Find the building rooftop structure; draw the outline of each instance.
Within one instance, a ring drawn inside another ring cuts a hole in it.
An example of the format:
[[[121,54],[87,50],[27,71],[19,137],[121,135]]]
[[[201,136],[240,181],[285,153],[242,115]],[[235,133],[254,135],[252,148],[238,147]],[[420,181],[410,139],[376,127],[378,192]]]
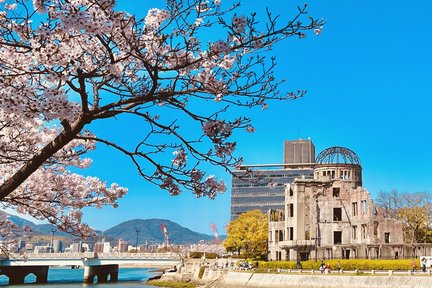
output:
[[[313,143],[310,139],[308,140],[299,139],[297,140],[286,140],[284,143],[284,164],[303,163],[313,163],[315,160],[315,147]]]

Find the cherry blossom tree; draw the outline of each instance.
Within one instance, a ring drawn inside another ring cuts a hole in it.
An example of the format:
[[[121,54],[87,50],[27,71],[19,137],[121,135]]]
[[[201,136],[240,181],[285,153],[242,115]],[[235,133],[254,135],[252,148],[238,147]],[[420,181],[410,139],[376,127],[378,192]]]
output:
[[[277,89],[281,81],[273,76],[276,60],[265,55],[275,43],[289,37],[304,38],[308,31],[319,35],[324,21],[307,16],[306,5],[293,11],[293,19],[280,19],[267,11],[265,23],[258,21],[256,14],[240,15],[236,13],[239,4],[224,7],[220,0],[168,0],[164,9],[151,8],[143,19],[116,9],[114,0],[32,0],[0,0],[0,198],[3,206],[40,219],[45,218],[62,229],[84,235],[90,233],[90,228],[81,222],[82,208],[89,206],[117,205],[117,200],[128,191],[114,183],[110,185],[95,177],[84,177],[75,171],[89,167],[91,161],[85,154],[101,142],[126,155],[144,179],[177,196],[183,190],[191,190],[196,196],[213,198],[226,189],[224,182],[215,176],[206,174],[202,167],[208,163],[220,166],[228,171],[241,163],[241,159],[233,154],[237,143],[231,139],[234,133],[241,130],[254,132],[250,119],[242,116],[233,117],[229,112],[232,107],[257,108],[265,109],[271,100],[289,100],[302,96],[306,91],[282,93]],[[135,117],[141,121],[142,140],[131,149],[92,132],[89,124],[108,118],[116,118],[123,125],[128,125],[125,115]],[[195,131],[194,135],[182,133],[186,128]],[[159,158],[163,155],[172,155],[171,159]]]

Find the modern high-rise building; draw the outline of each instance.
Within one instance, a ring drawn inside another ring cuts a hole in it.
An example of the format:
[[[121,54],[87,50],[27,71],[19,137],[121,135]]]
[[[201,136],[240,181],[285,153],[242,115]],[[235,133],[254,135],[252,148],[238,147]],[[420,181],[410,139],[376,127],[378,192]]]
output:
[[[95,243],[94,248],[94,252],[99,253],[110,253],[111,251],[111,247],[110,242],[105,242],[104,238],[102,241],[99,241]]]
[[[83,245],[82,241],[78,241],[80,242],[73,243],[71,246],[71,252],[79,253],[83,252]]]
[[[314,145],[311,140],[304,140],[300,139],[298,140],[288,140],[284,142],[284,164],[315,163],[315,149]]]
[[[293,141],[285,141],[284,146],[284,164],[242,165],[233,171],[231,201],[231,220],[236,219],[240,214],[251,210],[258,209],[265,213],[270,209],[284,209],[285,194],[284,189],[285,184],[292,183],[296,178],[307,179],[313,179],[313,174],[315,149],[311,140],[295,140]],[[297,163],[294,161],[302,161]]]
[[[53,251],[51,252],[58,253],[63,252],[63,250],[62,241],[57,239],[55,240],[53,240],[53,245],[52,249]]]
[[[117,252],[128,252],[128,242],[123,240],[119,239],[117,246]]]

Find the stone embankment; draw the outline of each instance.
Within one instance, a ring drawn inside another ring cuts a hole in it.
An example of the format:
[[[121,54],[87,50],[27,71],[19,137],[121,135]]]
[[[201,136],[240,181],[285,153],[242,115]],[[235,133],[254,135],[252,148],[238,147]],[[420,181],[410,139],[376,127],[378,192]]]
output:
[[[355,276],[332,274],[324,275],[306,274],[302,275],[286,274],[271,274],[236,272],[227,272],[224,276],[219,279],[217,286],[212,287],[225,288],[241,287],[266,288],[288,287],[297,288],[328,288],[332,287],[337,288],[392,288],[397,287],[399,288],[432,287],[432,280],[431,276],[415,276],[411,275],[401,276],[392,275],[382,276]]]
[[[257,273],[233,270],[205,268],[205,270],[200,272],[201,268],[199,262],[191,262],[174,272],[163,273],[162,280],[186,281],[191,281],[201,284],[207,288],[244,288],[248,287],[253,288],[276,288],[281,287],[304,288],[379,288],[415,288],[432,287],[432,277],[429,271],[425,273],[421,272],[412,273],[409,271],[376,271],[360,272],[360,276],[358,271],[344,271],[321,274],[319,271],[283,270],[276,274],[266,273]]]

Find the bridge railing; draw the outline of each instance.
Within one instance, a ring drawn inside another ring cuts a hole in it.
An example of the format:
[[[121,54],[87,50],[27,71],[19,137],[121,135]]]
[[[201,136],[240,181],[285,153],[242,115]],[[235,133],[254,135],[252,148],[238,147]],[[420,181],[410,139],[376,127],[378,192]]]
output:
[[[30,259],[78,259],[89,258],[112,259],[120,259],[118,258],[127,259],[179,259],[181,258],[178,254],[174,253],[113,253],[107,253],[85,252],[80,253],[78,252],[67,252],[63,253],[29,253],[24,255],[16,253],[10,254],[9,259],[21,259],[25,258]]]

